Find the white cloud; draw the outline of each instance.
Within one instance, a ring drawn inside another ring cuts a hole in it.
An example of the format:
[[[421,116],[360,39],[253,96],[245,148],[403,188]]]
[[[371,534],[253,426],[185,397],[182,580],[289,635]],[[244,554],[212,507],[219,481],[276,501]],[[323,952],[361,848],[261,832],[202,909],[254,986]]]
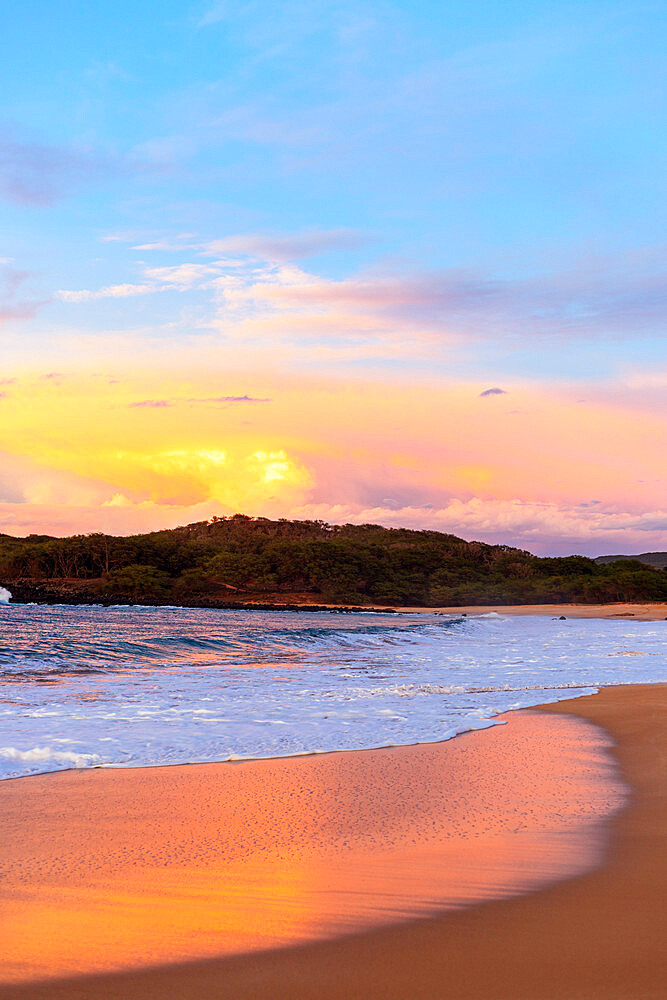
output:
[[[145,267],[144,276],[162,289],[171,288],[183,291],[201,286],[213,278],[220,276],[220,266],[189,263],[184,263],[179,265],[159,267]]]
[[[86,301],[109,298],[124,298],[151,293],[157,290],[154,286],[146,284],[140,284],[124,283],[126,284],[111,285],[95,290],[59,290],[55,292],[55,297],[61,301],[76,303]]]
[[[265,234],[250,233],[233,235],[212,241],[205,245],[203,249],[210,254],[238,254],[272,262],[282,262],[316,255],[338,249],[350,249],[358,246],[365,241],[364,235],[357,231],[344,228],[304,231],[299,233]]]

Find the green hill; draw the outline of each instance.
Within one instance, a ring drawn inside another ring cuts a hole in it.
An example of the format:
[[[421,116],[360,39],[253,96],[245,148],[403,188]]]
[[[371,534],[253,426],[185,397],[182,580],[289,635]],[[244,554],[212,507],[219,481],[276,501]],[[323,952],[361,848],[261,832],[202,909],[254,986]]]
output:
[[[595,561],[600,564],[606,564],[619,561],[636,561],[653,567],[659,569],[667,569],[667,552],[647,552],[635,555],[605,555],[596,557]]]
[[[437,606],[441,605],[576,602],[667,601],[667,573],[633,560],[603,564],[585,557],[542,558],[508,546],[469,542],[450,534],[366,525],[331,525],[318,521],[271,520],[237,515],[162,531],[124,537],[95,534],[56,538],[33,535],[23,538],[0,535],[0,584],[10,589],[16,601],[166,603],[212,606],[247,603],[366,604]]]

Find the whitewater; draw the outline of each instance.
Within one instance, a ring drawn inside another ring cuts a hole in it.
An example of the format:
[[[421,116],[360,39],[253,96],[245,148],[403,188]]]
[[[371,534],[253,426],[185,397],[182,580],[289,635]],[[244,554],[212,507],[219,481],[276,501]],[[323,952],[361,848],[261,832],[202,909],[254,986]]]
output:
[[[105,766],[147,766],[281,756],[439,741],[462,732],[498,724],[494,717],[506,711],[595,692],[600,686],[667,681],[664,622],[582,619],[555,620],[546,615],[513,617],[496,614],[459,616],[354,613],[234,611],[175,608],[6,605],[0,609],[0,779],[76,767]]]

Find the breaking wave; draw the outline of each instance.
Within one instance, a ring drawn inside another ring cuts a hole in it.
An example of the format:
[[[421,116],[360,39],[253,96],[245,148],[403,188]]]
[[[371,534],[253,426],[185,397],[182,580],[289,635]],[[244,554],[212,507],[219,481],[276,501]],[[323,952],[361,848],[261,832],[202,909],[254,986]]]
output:
[[[88,766],[99,761],[100,757],[96,754],[77,753],[72,751],[57,750],[50,747],[35,747],[25,751],[14,747],[0,747],[0,757],[6,760],[44,764],[54,763],[58,765],[79,768]]]
[[[449,616],[357,613],[230,611],[172,608],[25,606],[10,604],[4,609],[0,647],[0,778],[67,768],[106,765],[137,766],[289,755],[443,740],[463,731],[497,724],[496,715],[509,710],[588,693],[603,685],[667,680],[663,622],[552,620],[549,616],[507,617],[498,614]]]

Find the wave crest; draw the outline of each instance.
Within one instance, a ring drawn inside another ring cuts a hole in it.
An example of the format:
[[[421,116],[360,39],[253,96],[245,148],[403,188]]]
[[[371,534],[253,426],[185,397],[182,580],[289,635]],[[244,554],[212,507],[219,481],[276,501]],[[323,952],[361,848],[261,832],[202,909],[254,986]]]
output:
[[[72,751],[59,750],[46,746],[41,747],[37,746],[27,750],[21,750],[15,747],[0,747],[0,757],[10,760],[43,763],[50,762],[67,765],[78,768],[92,765],[102,759],[95,753],[79,753]]]

